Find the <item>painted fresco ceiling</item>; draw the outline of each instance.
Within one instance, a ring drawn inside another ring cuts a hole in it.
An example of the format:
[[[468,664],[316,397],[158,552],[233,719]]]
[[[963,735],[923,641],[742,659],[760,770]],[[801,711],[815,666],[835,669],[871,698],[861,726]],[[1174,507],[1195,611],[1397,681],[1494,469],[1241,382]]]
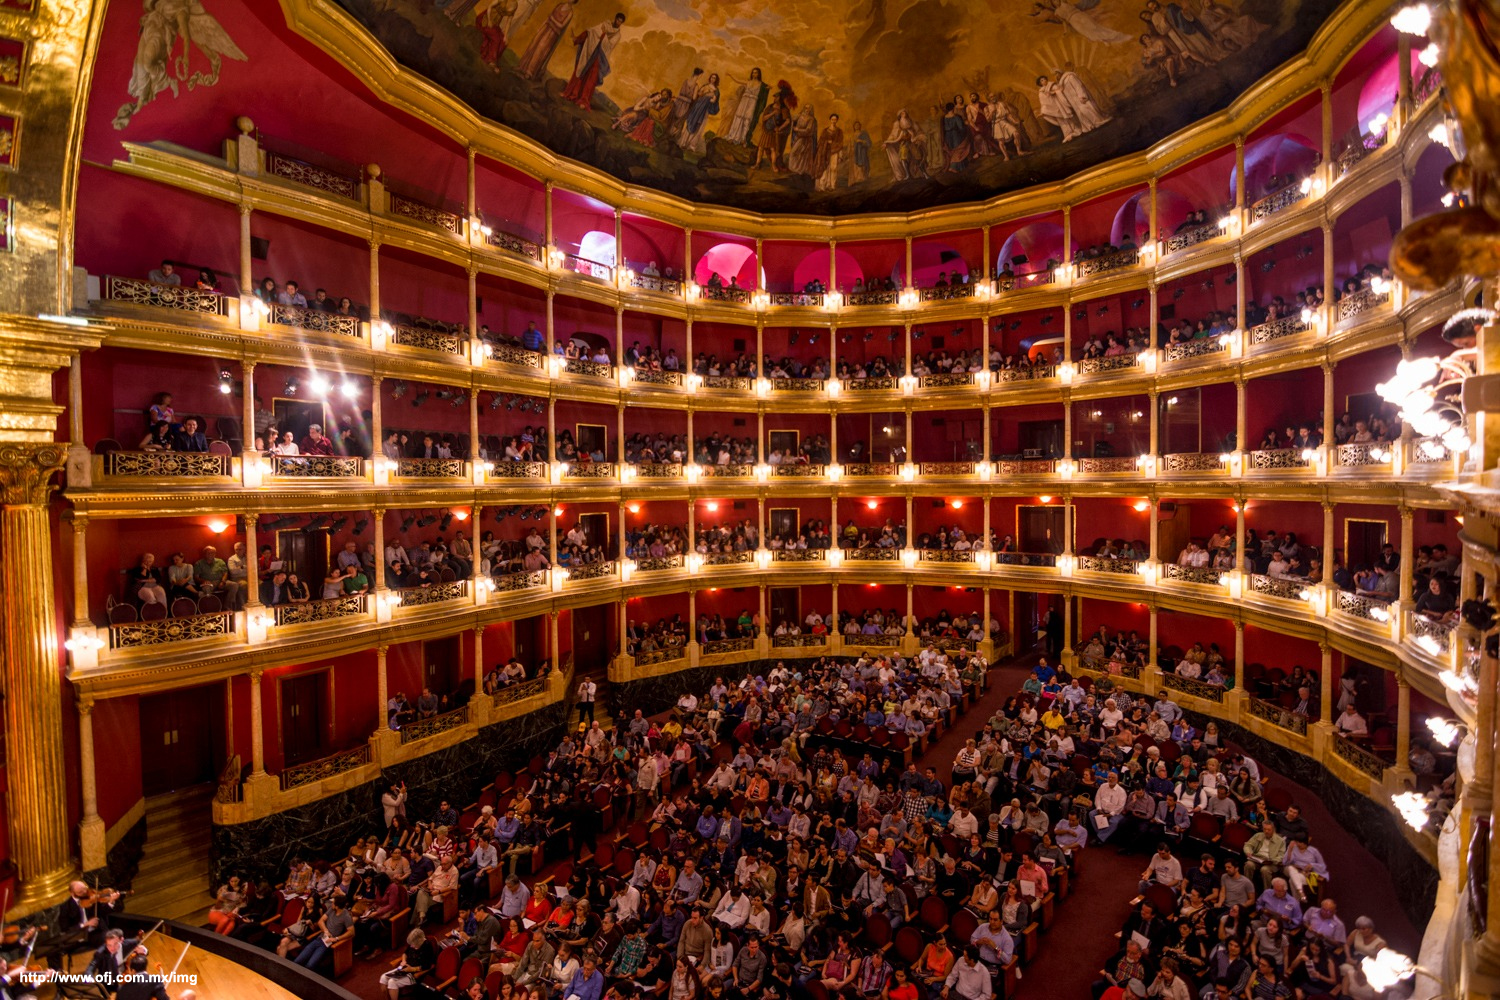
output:
[[[400,61],[491,118],[565,155],[635,184],[699,201],[770,212],[904,211],[971,200],[1060,177],[1151,144],[1216,110],[1302,48],[1336,4],[1328,0],[798,0],[336,0]]]

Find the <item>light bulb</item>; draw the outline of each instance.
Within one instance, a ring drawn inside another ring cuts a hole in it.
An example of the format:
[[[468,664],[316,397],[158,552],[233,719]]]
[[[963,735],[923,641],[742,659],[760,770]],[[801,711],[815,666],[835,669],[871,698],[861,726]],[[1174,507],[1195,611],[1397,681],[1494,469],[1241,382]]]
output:
[[[346,381],[341,384],[340,389],[341,394],[347,399],[356,399],[359,393],[359,387],[357,383],[350,381]]]
[[[1435,739],[1445,747],[1452,747],[1458,739],[1460,734],[1459,726],[1451,720],[1435,716],[1427,717],[1426,723],[1427,727]]]
[[[326,396],[331,388],[330,384],[326,378],[320,375],[314,374],[309,381],[309,387],[313,393],[319,396]]]
[[[1421,64],[1430,68],[1436,67],[1439,60],[1439,49],[1436,43],[1431,43],[1418,53],[1418,58]]]
[[[1425,2],[1401,8],[1390,20],[1390,24],[1399,31],[1403,33],[1417,35],[1426,35],[1431,27],[1432,11]]]

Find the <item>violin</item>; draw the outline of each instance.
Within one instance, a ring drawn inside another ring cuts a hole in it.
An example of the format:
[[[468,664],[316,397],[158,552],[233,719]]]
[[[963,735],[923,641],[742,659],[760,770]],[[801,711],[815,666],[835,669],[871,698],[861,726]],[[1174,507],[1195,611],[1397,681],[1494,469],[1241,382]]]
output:
[[[0,927],[0,947],[24,947],[32,943],[40,931],[51,930],[47,925],[35,925],[23,930],[19,924],[11,924]]]
[[[77,897],[77,901],[81,907],[95,906],[100,904],[111,905],[120,898],[130,894],[130,890],[118,890],[110,888],[89,889],[83,896]]]

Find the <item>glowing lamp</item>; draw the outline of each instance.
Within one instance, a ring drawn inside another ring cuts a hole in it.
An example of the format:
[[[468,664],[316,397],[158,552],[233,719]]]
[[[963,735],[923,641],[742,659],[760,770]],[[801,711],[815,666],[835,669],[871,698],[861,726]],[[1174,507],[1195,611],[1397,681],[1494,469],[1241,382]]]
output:
[[[228,529],[228,523],[222,520],[216,519],[208,522],[208,528],[215,534],[221,534]]]

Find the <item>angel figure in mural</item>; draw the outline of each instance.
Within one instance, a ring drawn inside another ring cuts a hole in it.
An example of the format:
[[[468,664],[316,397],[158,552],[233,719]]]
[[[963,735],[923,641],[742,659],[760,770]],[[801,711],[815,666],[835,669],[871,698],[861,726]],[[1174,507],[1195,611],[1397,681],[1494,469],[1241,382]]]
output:
[[[573,72],[561,96],[586,111],[590,110],[593,94],[611,71],[610,56],[620,39],[622,27],[626,19],[624,13],[618,13],[609,21],[600,23],[578,34],[573,40],[577,50]]]
[[[1147,0],[1140,17],[1145,21],[1175,49],[1184,61],[1192,61],[1206,65],[1221,60],[1223,53],[1206,27],[1193,15],[1175,2],[1163,6],[1158,0]]]
[[[729,107],[734,111],[724,135],[726,141],[742,145],[752,145],[752,133],[762,114],[769,98],[769,88],[763,81],[761,68],[751,68],[749,79],[739,86]]]
[[[1216,0],[1201,0],[1197,21],[1217,39],[1222,47],[1236,51],[1247,51],[1253,42],[1267,30],[1267,26],[1248,15],[1235,15],[1227,5]]]
[[[1062,131],[1064,144],[1083,132],[1073,111],[1058,89],[1056,84],[1044,74],[1037,77],[1039,117],[1055,126]]]
[[[113,120],[114,128],[124,129],[141,109],[167,89],[175,97],[179,95],[179,83],[185,83],[190,91],[199,85],[212,86],[217,84],[223,57],[245,62],[247,58],[215,18],[206,11],[200,0],[144,0],[140,23],[138,48],[127,90],[134,100],[121,106]],[[208,58],[209,70],[189,73],[194,45]],[[173,59],[180,38],[182,48]]]
[[[1131,41],[1131,36],[1098,23],[1090,12],[1099,4],[1100,0],[1080,0],[1076,3],[1065,0],[1041,0],[1035,3],[1031,12],[1031,17],[1040,17],[1044,22],[1062,24],[1080,36],[1091,41],[1106,44],[1114,44]]]

